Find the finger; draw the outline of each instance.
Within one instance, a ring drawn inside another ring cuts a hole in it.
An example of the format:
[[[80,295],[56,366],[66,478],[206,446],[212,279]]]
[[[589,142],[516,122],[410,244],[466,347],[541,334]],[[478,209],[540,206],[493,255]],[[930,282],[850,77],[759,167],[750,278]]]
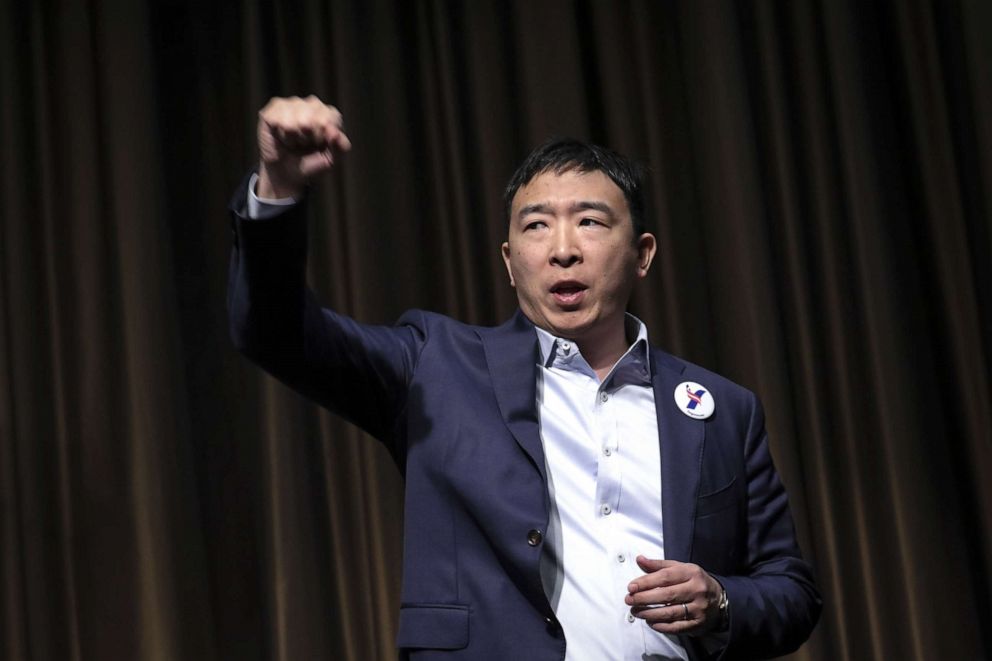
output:
[[[328,145],[338,150],[345,152],[349,151],[352,145],[350,140],[344,131],[344,121],[341,113],[335,106],[323,106],[321,129]]]
[[[343,132],[343,116],[337,107],[325,103],[315,96],[311,95],[305,99],[298,111],[297,116],[299,120],[314,129],[315,134],[322,136],[328,143],[332,142],[338,132]]]
[[[679,589],[671,588],[666,587],[640,591],[626,595],[625,602],[628,606],[647,607],[680,603],[686,601],[690,598]]]
[[[634,594],[641,591],[662,587],[666,587],[679,585],[689,580],[690,574],[680,562],[675,565],[667,565],[662,568],[652,571],[631,581],[628,586],[628,592]]]
[[[670,605],[660,606],[644,608],[645,607],[636,607],[631,609],[631,612],[634,616],[644,620],[649,624],[664,623],[672,623],[682,621],[691,621],[694,619],[690,610],[688,620],[686,616],[688,605],[685,609],[682,604],[672,604]]]
[[[288,98],[272,98],[259,112],[259,118],[262,123],[273,131],[292,129],[299,122],[301,117],[308,112],[305,104],[297,97]]]
[[[272,133],[282,149],[291,153],[298,153],[307,151],[307,145],[304,137],[298,128],[294,127],[290,128],[279,126],[274,126]]]
[[[325,133],[328,144],[332,145],[337,149],[343,152],[351,151],[352,143],[346,134],[339,128],[328,130]]]
[[[685,604],[674,604],[670,606],[651,608],[632,608],[631,612],[634,616],[644,620],[653,629],[662,633],[677,634],[707,631],[707,618],[705,610],[699,602],[690,602]]]
[[[649,624],[650,628],[660,633],[671,635],[682,635],[697,634],[705,631],[704,627],[698,622],[694,621],[677,620],[672,622],[661,622]]]

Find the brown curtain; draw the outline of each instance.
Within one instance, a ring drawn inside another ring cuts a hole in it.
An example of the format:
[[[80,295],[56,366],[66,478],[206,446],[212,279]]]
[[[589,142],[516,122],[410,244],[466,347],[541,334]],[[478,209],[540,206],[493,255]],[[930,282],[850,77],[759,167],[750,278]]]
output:
[[[231,2],[100,0],[2,1],[0,12],[0,659],[384,659],[393,658],[402,536],[402,481],[382,447],[259,372],[233,351],[227,338],[224,294],[230,234],[223,204],[253,159],[254,112],[272,95],[316,93],[342,107],[355,149],[313,192],[312,283],[326,303],[365,321],[388,322],[415,305],[478,323],[497,323],[515,307],[497,250],[505,232],[500,190],[521,156],[552,133],[590,138],[648,162],[651,216],[661,247],[656,269],[633,303],[656,343],[753,388],[765,400],[774,454],[790,493],[805,552],[817,569],[826,600],[824,619],[796,659],[978,659],[992,656],[992,193],[992,6],[981,0],[874,2],[855,0],[790,2],[250,0]]]

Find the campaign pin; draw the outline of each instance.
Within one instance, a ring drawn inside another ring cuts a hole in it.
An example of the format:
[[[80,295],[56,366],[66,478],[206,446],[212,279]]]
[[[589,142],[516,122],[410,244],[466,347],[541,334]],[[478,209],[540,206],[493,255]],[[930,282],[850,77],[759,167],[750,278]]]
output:
[[[681,411],[688,416],[697,419],[707,419],[713,414],[715,407],[714,400],[708,389],[697,383],[686,381],[676,386],[674,393],[674,400]]]

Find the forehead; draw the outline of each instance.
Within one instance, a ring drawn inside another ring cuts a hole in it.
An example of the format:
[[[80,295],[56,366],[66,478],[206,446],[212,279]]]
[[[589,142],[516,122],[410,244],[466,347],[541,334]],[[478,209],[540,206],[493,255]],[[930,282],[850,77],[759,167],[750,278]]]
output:
[[[567,207],[579,202],[595,202],[604,203],[612,209],[614,213],[623,216],[629,215],[629,209],[623,192],[607,175],[600,171],[582,172],[571,170],[560,174],[550,171],[538,174],[525,185],[520,187],[514,196],[511,206],[511,214],[514,218],[523,207],[540,204],[555,207]]]

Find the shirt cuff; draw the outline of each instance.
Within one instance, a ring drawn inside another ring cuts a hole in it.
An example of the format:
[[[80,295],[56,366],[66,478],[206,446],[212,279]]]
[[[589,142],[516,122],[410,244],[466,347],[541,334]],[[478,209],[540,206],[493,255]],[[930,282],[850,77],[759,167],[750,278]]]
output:
[[[271,218],[281,213],[297,203],[297,199],[293,197],[276,199],[267,199],[258,197],[255,193],[256,184],[258,179],[257,173],[251,176],[248,185],[247,214],[248,218],[252,220],[263,220]]]

